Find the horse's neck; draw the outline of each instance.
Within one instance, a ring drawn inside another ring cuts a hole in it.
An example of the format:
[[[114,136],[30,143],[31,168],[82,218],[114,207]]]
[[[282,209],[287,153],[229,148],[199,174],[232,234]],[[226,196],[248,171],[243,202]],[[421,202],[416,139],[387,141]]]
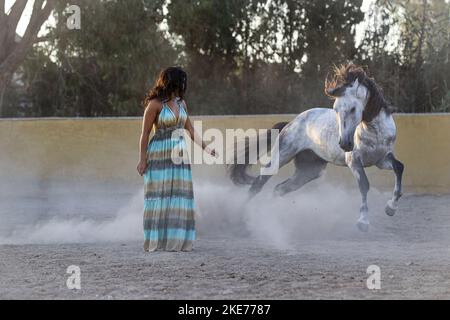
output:
[[[370,121],[365,122],[361,122],[360,127],[361,125],[361,133],[375,134],[380,135],[388,134],[388,135],[392,134],[393,119],[391,115],[385,112],[382,108],[379,113]],[[395,131],[395,124],[394,129]]]

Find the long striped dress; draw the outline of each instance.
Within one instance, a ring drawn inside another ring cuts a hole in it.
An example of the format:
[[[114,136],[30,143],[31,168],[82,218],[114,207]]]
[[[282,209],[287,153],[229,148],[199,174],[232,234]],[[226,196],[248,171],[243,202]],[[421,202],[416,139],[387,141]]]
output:
[[[183,135],[176,134],[172,135],[177,129],[183,129],[187,118],[187,113],[182,102],[177,98],[176,100],[179,112],[178,119],[165,101],[157,120],[155,134],[147,146],[147,170],[144,175],[144,191],[145,195],[144,210],[144,251],[162,250],[169,251],[191,251],[195,237],[194,202],[191,167],[188,161],[173,161],[172,155],[176,153],[180,156],[187,156],[187,147]]]

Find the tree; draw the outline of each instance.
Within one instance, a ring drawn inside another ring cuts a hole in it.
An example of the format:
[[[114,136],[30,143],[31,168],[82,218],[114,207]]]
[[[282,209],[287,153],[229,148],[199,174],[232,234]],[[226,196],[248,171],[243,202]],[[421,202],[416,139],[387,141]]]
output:
[[[46,45],[34,48],[23,65],[23,80],[27,89],[30,109],[24,112],[28,115],[39,116],[81,116],[85,117],[106,116],[129,116],[142,114],[141,100],[159,71],[165,66],[175,64],[178,54],[158,28],[163,18],[162,10],[163,0],[126,1],[118,0],[73,0],[69,2],[80,7],[82,15],[82,23],[81,30],[71,30],[65,27],[66,16],[65,6],[57,5],[54,12],[58,19],[55,27],[48,33]]]
[[[378,0],[372,5],[371,16],[376,23],[366,31],[366,35],[360,49],[362,48],[362,63],[367,64],[390,98],[397,111],[410,112],[450,111],[450,105],[449,101],[450,93],[448,85],[450,81],[450,63],[449,58],[450,50],[450,4],[444,0],[408,0]],[[390,39],[390,45],[386,39]]]
[[[8,14],[5,11],[5,0],[0,0],[0,117],[2,113],[3,98],[7,87],[12,78],[13,74],[24,60],[27,54],[34,44],[40,41],[38,34],[42,26],[49,16],[55,6],[56,0],[46,0],[44,6],[44,0],[34,0],[33,8],[28,26],[22,38],[18,42],[16,31],[18,24],[27,4],[28,0],[16,0]]]
[[[303,0],[232,0],[228,1],[216,0],[172,0],[168,8],[168,18],[169,32],[183,40],[186,57],[186,68],[197,78],[191,86],[198,94],[194,103],[203,109],[211,108],[220,113],[238,113],[297,112],[309,105],[327,101],[323,94],[323,80],[330,65],[354,58],[357,51],[354,44],[354,26],[365,18],[360,9],[362,0],[352,1],[320,0],[311,1]]]
[[[65,27],[65,3],[57,1],[54,12],[58,22],[46,36],[46,42],[31,47],[15,75],[22,76],[6,92],[3,116],[122,116],[141,115],[140,101],[161,68],[176,64],[183,66],[189,74],[187,99],[192,114],[298,113],[313,106],[332,104],[323,93],[323,81],[331,65],[343,63],[350,60],[366,66],[384,89],[387,97],[399,111],[411,112],[450,111],[450,3],[446,0],[375,0],[366,14],[361,10],[362,0],[139,0],[132,1],[114,0],[71,0],[71,4],[78,5],[82,11],[82,30],[70,30]],[[355,31],[363,20],[367,27],[360,45],[355,45]]]
[[[201,1],[191,0],[172,0],[168,6],[167,21],[171,35],[182,39],[185,56],[185,66],[189,74],[195,76],[189,80],[189,97],[192,101],[191,105],[199,112],[207,112],[204,108],[216,109],[218,113],[225,112],[237,112],[238,104],[239,76],[236,72],[240,61],[239,26],[241,22],[246,19],[247,11],[247,4],[253,0],[205,0]]]

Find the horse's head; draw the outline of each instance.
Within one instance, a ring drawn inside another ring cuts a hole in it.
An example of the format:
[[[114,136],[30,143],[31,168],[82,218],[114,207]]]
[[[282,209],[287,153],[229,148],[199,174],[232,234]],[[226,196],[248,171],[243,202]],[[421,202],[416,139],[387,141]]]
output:
[[[325,83],[325,93],[335,100],[333,108],[336,112],[339,130],[339,144],[342,149],[347,152],[352,151],[354,147],[354,136],[357,126],[363,121],[370,121],[380,112],[381,108],[388,108],[380,90],[372,78],[369,78],[363,68],[350,63],[339,67],[335,67],[333,76],[330,81],[327,76]]]

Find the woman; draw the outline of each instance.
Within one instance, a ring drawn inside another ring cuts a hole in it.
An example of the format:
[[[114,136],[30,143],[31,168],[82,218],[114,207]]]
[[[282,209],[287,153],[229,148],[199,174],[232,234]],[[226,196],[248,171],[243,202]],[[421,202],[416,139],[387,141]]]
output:
[[[172,155],[180,152],[186,155],[187,149],[183,136],[178,134],[172,134],[178,129],[186,129],[193,140],[200,145],[205,151],[214,156],[216,152],[208,148],[195,132],[188,116],[186,104],[183,98],[187,88],[187,75],[180,67],[169,67],[161,72],[153,88],[149,90],[144,100],[145,109],[140,140],[140,159],[137,169],[140,175],[144,175],[144,190],[145,194],[144,211],[144,251],[162,250],[171,251],[191,251],[195,237],[194,203],[191,168],[189,163],[177,161],[173,161]],[[156,129],[155,134],[149,144],[149,136],[155,124]]]

